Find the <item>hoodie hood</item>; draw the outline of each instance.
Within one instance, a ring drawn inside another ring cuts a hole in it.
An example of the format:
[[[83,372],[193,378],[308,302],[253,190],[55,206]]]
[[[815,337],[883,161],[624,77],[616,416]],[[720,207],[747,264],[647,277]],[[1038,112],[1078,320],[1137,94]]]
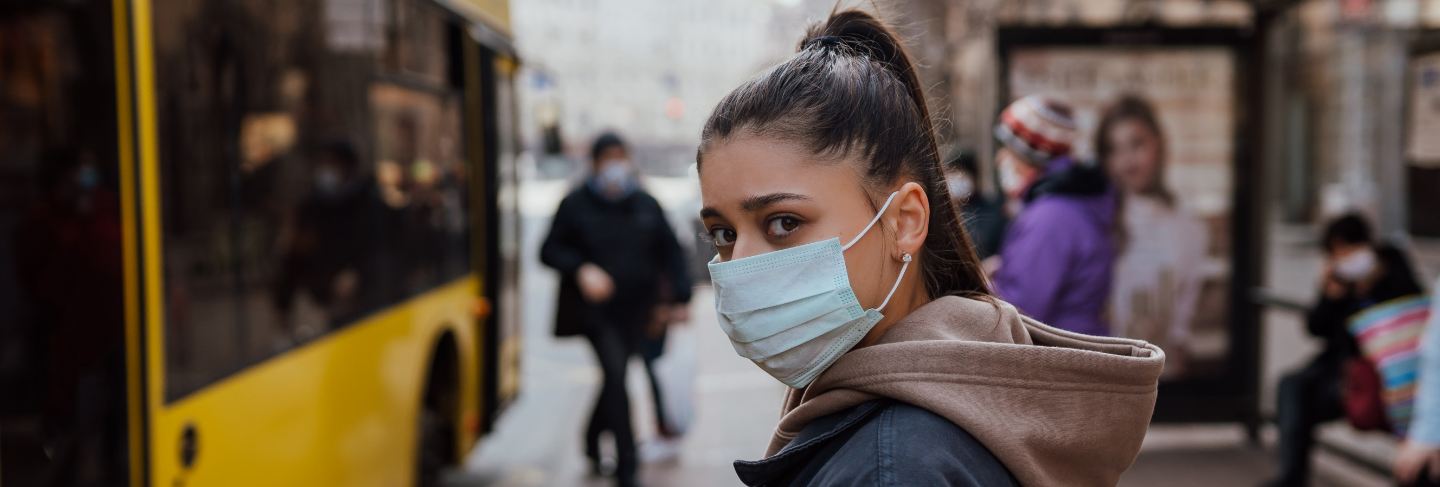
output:
[[[1097,196],[1105,194],[1110,191],[1110,184],[1107,176],[1102,169],[1092,164],[1076,160],[1069,157],[1062,157],[1054,160],[1046,167],[1045,173],[1026,190],[1024,200],[1028,203],[1041,196],[1050,194],[1078,196]]]
[[[875,399],[888,398],[918,406],[945,418],[966,430],[988,448],[1023,485],[1113,486],[1134,461],[1150,422],[1165,354],[1157,347],[1139,340],[1087,336],[1056,329],[1022,316],[1010,304],[947,296],[924,305],[891,327],[876,344],[848,352],[804,390],[793,389],[787,394],[783,414],[765,456],[775,455],[811,421]]]

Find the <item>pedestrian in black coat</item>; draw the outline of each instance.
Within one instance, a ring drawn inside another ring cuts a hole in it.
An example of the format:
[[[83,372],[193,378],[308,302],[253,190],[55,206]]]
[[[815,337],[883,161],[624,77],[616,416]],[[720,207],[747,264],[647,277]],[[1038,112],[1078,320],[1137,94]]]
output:
[[[637,354],[658,303],[662,282],[669,287],[667,295],[682,318],[691,293],[683,252],[658,202],[641,188],[625,144],[619,137],[609,133],[598,138],[592,151],[593,169],[591,176],[562,200],[540,252],[542,263],[559,271],[562,283],[557,312],[557,335],[584,334],[593,346],[603,372],[603,386],[585,433],[585,452],[595,472],[601,470],[598,443],[601,431],[609,431],[614,437],[618,459],[615,474],[620,485],[633,485],[636,481],[638,462],[625,385],[626,369],[631,356]]]

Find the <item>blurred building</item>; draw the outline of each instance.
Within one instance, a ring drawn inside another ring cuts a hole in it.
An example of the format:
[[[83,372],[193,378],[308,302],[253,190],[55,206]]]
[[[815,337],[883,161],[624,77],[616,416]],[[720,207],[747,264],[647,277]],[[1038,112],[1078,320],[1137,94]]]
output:
[[[1190,0],[898,0],[887,14],[916,44],[911,49],[921,63],[945,145],[976,150],[984,159],[993,153],[992,122],[1001,102],[1000,63],[996,32],[1003,27],[1031,26],[1060,29],[1078,27],[1236,28],[1256,37],[1259,72],[1245,74],[1258,77],[1261,88],[1239,108],[1260,112],[1261,124],[1242,136],[1260,143],[1265,184],[1263,216],[1270,227],[1307,227],[1341,212],[1358,210],[1373,218],[1384,237],[1416,248],[1428,277],[1440,271],[1440,256],[1433,239],[1440,238],[1440,174],[1433,152],[1424,140],[1436,138],[1435,126],[1424,124],[1438,110],[1433,99],[1416,93],[1416,83],[1439,76],[1416,71],[1434,68],[1433,53],[1440,49],[1440,0],[1298,0],[1294,1]]]
[[[909,40],[939,124],[944,150],[971,149],[981,156],[984,169],[994,148],[990,130],[1002,96],[998,31],[1005,27],[1086,28],[1231,28],[1252,36],[1258,62],[1242,69],[1242,76],[1258,78],[1258,87],[1237,109],[1260,114],[1259,123],[1243,134],[1264,169],[1264,216],[1271,226],[1310,225],[1343,211],[1359,210],[1373,217],[1386,237],[1420,245],[1423,266],[1440,273],[1440,257],[1428,258],[1426,239],[1440,237],[1440,224],[1426,216],[1440,213],[1439,181],[1434,163],[1415,159],[1420,126],[1408,121],[1428,105],[1410,97],[1415,62],[1440,42],[1440,0],[896,0],[878,3],[882,14]],[[835,6],[834,0],[659,1],[539,0],[514,3],[516,42],[526,60],[521,91],[522,126],[531,147],[539,147],[547,132],[572,156],[594,134],[606,128],[620,129],[636,141],[642,164],[665,173],[688,166],[703,121],[719,98],[745,79],[794,50],[806,24],[819,20]]]
[[[530,0],[512,3],[513,23],[517,46],[525,62],[520,81],[521,126],[528,146],[538,148],[547,136],[559,141],[558,148],[572,155],[583,154],[590,139],[603,130],[619,130],[633,143],[637,160],[648,172],[681,173],[694,160],[694,147],[708,112],[725,94],[787,50],[794,39],[777,39],[771,20],[775,13],[793,3],[782,0],[740,0],[723,2],[652,0],[616,1],[582,0]]]

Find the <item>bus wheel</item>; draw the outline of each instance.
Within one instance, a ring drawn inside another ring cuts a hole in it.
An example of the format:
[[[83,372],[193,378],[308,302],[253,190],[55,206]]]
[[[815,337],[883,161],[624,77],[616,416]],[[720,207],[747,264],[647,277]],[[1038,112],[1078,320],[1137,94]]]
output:
[[[449,459],[450,429],[448,423],[441,412],[427,404],[420,414],[419,428],[420,434],[418,449],[418,460],[417,485],[421,487],[435,487],[440,485],[440,479],[443,469],[450,463]]]
[[[455,419],[458,412],[458,353],[452,336],[445,334],[437,345],[422,398],[417,427],[418,433],[416,452],[416,485],[423,487],[434,487],[441,484],[441,475],[444,469],[456,461]]]

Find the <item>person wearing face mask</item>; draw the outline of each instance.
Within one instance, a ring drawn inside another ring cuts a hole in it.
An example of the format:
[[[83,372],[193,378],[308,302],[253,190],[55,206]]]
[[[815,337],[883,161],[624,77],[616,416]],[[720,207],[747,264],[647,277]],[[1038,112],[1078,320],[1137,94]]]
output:
[[[373,236],[388,234],[376,228],[393,218],[394,211],[382,206],[373,179],[365,177],[359,154],[349,142],[331,141],[317,146],[311,153],[311,189],[285,221],[278,243],[282,256],[271,298],[280,318],[276,323],[280,329],[272,347],[278,350],[288,348],[299,339],[292,315],[294,301],[299,294],[304,293],[325,309],[329,325],[346,322],[374,309],[372,303],[383,302],[384,298],[376,294],[383,285],[376,263],[377,255],[391,253],[382,251],[383,240]],[[303,330],[311,334],[322,330]]]
[[[952,201],[959,207],[966,231],[971,237],[978,255],[983,260],[998,253],[1004,237],[1006,221],[1002,203],[986,196],[978,185],[979,173],[973,152],[965,150],[954,153],[947,165],[945,178]]]
[[[1343,417],[1342,392],[1343,367],[1348,359],[1358,356],[1358,347],[1347,326],[1350,317],[1371,306],[1400,297],[1418,294],[1422,289],[1405,255],[1394,246],[1374,243],[1369,225],[1361,215],[1349,214],[1335,219],[1326,226],[1322,240],[1327,256],[1321,277],[1319,298],[1307,317],[1307,332],[1323,341],[1323,350],[1303,368],[1283,377],[1277,390],[1277,422],[1280,432],[1278,449],[1280,474],[1270,485],[1285,486],[1308,486],[1314,428],[1321,423]]]
[[[646,330],[654,315],[662,283],[668,287],[670,321],[684,321],[691,288],[683,251],[658,201],[642,189],[625,143],[618,135],[607,133],[596,139],[591,152],[592,174],[562,200],[540,251],[541,262],[561,273],[561,284],[556,321],[556,335],[584,335],[593,347],[603,375],[601,390],[585,432],[585,452],[594,473],[602,473],[599,442],[601,432],[610,432],[616,445],[617,459],[614,472],[618,485],[635,485],[638,481],[638,461],[625,380],[629,358],[640,353]]]
[[[713,285],[717,322],[737,353],[789,388],[764,459],[734,462],[738,477],[746,485],[934,485],[979,486],[1032,485],[1113,486],[1135,458],[1151,417],[1164,352],[1140,340],[1087,336],[1051,327],[1025,316],[992,293],[948,190],[927,105],[915,66],[895,32],[867,12],[844,9],[810,29],[794,55],[741,85],[720,101],[704,126],[696,159],[702,198],[701,216],[718,254],[708,265]]]
[[[1066,330],[1099,336],[1109,334],[1109,326],[1102,316],[1108,299],[1115,256],[1114,237],[1116,203],[1104,173],[1093,164],[1069,158],[1076,131],[1070,107],[1060,101],[1033,94],[1012,102],[1002,113],[994,133],[1001,145],[995,157],[1008,210],[1013,214],[999,257],[999,267],[992,276],[996,293],[1033,318]]]
[[[56,482],[83,483],[85,467],[108,466],[110,458],[95,446],[118,440],[111,425],[125,423],[110,391],[124,391],[125,335],[118,321],[124,314],[124,300],[115,290],[123,286],[122,239],[120,200],[112,178],[106,178],[99,159],[66,146],[45,151],[37,165],[36,198],[18,200],[30,203],[15,224],[13,262],[17,287],[34,321],[20,320],[34,327],[24,350],[36,371],[40,412],[38,426],[52,452],[53,471],[79,476],[60,475]],[[109,161],[109,168],[119,168],[117,162]]]

